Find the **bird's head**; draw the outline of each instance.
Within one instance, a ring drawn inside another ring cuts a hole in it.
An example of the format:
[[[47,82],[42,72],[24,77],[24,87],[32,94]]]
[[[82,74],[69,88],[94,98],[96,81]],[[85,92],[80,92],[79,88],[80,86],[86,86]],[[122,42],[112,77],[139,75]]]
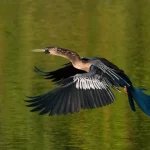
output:
[[[44,52],[46,54],[55,55],[60,56],[66,58],[70,58],[68,59],[72,58],[70,59],[79,58],[80,58],[79,55],[74,52],[63,48],[57,47],[53,47],[55,46],[51,47],[47,47],[43,49],[36,49],[31,51],[36,52]]]
[[[45,54],[57,55],[58,51],[58,48],[56,47],[47,47],[44,49],[45,51],[44,50]]]
[[[58,55],[59,52],[57,47],[47,47],[43,49],[39,49],[31,50],[34,52],[44,52],[45,54]]]

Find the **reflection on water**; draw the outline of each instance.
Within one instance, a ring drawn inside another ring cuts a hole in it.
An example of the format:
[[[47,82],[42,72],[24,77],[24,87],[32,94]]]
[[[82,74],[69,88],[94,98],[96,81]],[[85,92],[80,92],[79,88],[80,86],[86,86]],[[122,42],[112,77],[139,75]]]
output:
[[[137,108],[137,112],[133,113],[130,109],[126,95],[122,93],[115,93],[117,99],[115,103],[107,107],[90,110],[85,110],[73,115],[61,116],[38,116],[37,113],[30,113],[24,102],[25,95],[37,95],[52,89],[55,86],[49,81],[44,80],[38,76],[33,71],[34,65],[46,70],[52,70],[57,68],[67,61],[65,59],[31,52],[30,49],[41,48],[46,46],[55,45],[75,50],[82,56],[92,57],[94,56],[105,57],[125,70],[132,80],[135,86],[141,86],[150,88],[150,74],[149,27],[150,22],[149,17],[149,1],[145,0],[133,1],[128,0],[124,1],[117,0],[113,1],[107,0],[88,0],[76,1],[72,0],[68,1],[64,0],[60,1],[37,1],[27,0],[13,1],[7,0],[6,2],[0,1],[0,85],[0,149],[15,150],[21,150],[25,149],[30,150],[56,150],[97,150],[101,149],[110,150],[120,150],[124,149],[129,150],[135,150],[139,149],[144,150],[149,150],[150,146],[149,142],[150,138],[150,118],[143,113]]]

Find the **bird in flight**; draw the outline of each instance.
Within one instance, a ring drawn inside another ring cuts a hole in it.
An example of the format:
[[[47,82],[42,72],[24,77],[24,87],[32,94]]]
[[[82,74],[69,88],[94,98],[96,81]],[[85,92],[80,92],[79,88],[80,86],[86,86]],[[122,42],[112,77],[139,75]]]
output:
[[[106,59],[97,57],[91,58],[87,58],[81,57],[76,53],[72,51],[63,48],[55,47],[47,47],[44,49],[37,49],[32,51],[37,52],[42,52],[47,54],[60,56],[65,58],[69,60],[70,62],[66,64],[61,68],[50,72],[45,72],[35,67],[35,71],[44,75],[48,79],[50,79],[58,85],[55,89],[41,95],[35,96],[30,96],[26,102],[28,102],[28,107],[33,107],[31,111],[32,112],[36,111],[40,111],[39,115],[43,115],[49,113],[50,116],[55,114],[58,115],[71,113],[78,112],[82,109],[90,109],[105,106],[110,104],[115,101],[115,97],[112,91],[112,89],[119,91],[121,87],[123,88],[128,97],[130,107],[132,111],[136,111],[135,106],[135,102],[143,112],[150,116],[150,96],[142,92],[147,89],[143,88],[136,88],[133,86],[131,81],[124,71],[120,69],[115,65]]]

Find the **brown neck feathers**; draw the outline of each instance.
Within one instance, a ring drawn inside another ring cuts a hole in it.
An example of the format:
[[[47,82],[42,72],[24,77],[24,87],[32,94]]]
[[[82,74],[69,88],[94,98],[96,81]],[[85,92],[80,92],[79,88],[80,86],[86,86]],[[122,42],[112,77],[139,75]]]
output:
[[[70,60],[71,62],[78,61],[80,60],[80,56],[76,53],[72,51],[66,49],[58,48],[57,50],[57,54],[60,56],[64,57]]]
[[[73,66],[78,69],[83,70],[87,72],[89,71],[91,64],[89,61],[85,61],[80,59],[80,56],[76,53],[72,51],[60,48],[58,48],[57,51],[57,55],[61,56],[65,58],[66,58],[71,61]]]

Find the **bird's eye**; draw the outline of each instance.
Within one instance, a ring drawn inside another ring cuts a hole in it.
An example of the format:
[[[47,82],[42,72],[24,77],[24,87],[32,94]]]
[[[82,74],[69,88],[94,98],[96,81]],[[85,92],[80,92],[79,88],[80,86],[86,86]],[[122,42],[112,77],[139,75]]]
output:
[[[50,53],[49,48],[50,47],[46,47],[45,50],[45,54],[49,54]]]

